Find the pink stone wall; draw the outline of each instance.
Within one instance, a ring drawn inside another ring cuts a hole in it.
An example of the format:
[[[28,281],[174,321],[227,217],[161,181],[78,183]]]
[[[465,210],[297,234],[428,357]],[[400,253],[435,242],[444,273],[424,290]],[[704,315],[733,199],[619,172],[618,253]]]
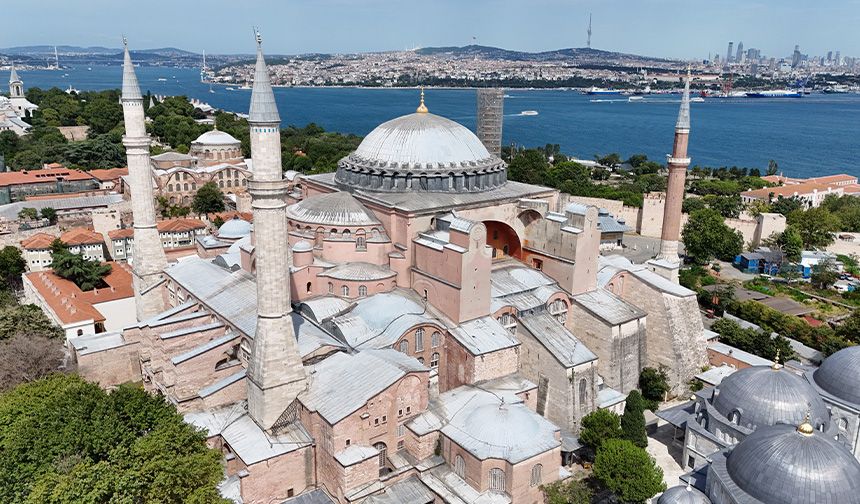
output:
[[[137,342],[104,351],[83,355],[79,355],[75,352],[75,357],[77,361],[77,373],[87,380],[97,382],[100,386],[107,388],[129,382],[138,382],[140,378],[140,364],[138,354],[139,346]],[[74,352],[73,346],[71,351]]]
[[[519,351],[517,347],[512,347],[481,355],[474,358],[473,384],[475,382],[497,378],[517,372]]]
[[[296,495],[315,487],[313,479],[314,469],[312,451],[312,447],[305,447],[278,457],[247,466],[248,476],[241,479],[241,493],[243,502],[250,504],[280,502],[292,495]]]

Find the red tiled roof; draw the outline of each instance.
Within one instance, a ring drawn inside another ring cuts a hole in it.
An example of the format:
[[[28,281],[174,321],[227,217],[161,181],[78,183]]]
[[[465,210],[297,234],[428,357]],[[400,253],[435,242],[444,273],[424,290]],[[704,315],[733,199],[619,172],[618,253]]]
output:
[[[816,191],[820,193],[825,193],[830,189],[836,190],[843,187],[824,184],[809,182],[786,185],[785,186],[769,187],[742,192],[742,196],[766,200],[772,193],[774,198],[781,196],[790,198],[796,195],[800,196],[810,194]]]
[[[54,182],[59,178],[66,181],[76,181],[89,180],[93,178],[88,173],[73,169],[65,168],[48,168],[50,169],[32,170],[28,170],[17,172],[6,172],[0,173],[0,186],[6,186],[37,183],[50,183]]]
[[[40,232],[25,239],[20,242],[23,249],[30,250],[36,250],[49,249],[52,243],[56,238],[56,237],[47,233]]]
[[[124,238],[128,238],[133,236],[134,232],[133,228],[125,228],[119,229],[109,231],[108,234],[109,238],[113,240],[118,239]]]
[[[105,243],[102,235],[90,229],[81,227],[79,228],[73,228],[67,231],[60,236],[61,241],[68,245],[99,244]]]
[[[95,169],[88,172],[91,176],[101,181],[107,181],[116,180],[123,176],[129,175],[128,168],[114,168],[110,169]]]
[[[113,269],[103,280],[109,287],[85,292],[80,290],[74,283],[58,276],[51,271],[34,272],[26,273],[25,276],[48,305],[51,310],[63,324],[68,324],[92,319],[96,322],[101,322],[105,320],[104,315],[93,305],[105,302],[128,298],[134,295],[132,283],[132,277],[127,265],[114,262],[109,262]]]
[[[220,217],[222,221],[226,222],[234,218],[239,218],[248,222],[251,223],[253,222],[253,214],[250,212],[226,211],[225,212],[211,213],[207,215],[210,221],[211,222]]]
[[[860,194],[860,184],[851,184],[843,186],[840,187],[842,187],[845,194],[849,194],[856,195]]]
[[[819,177],[815,177],[808,179],[808,182],[811,182],[823,184],[841,184],[857,183],[858,177],[845,174],[838,174],[832,175]]]

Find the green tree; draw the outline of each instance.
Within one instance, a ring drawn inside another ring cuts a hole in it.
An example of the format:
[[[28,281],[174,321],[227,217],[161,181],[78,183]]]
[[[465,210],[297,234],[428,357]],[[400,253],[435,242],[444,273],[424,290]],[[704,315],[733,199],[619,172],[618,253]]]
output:
[[[592,491],[585,481],[571,479],[567,481],[557,481],[541,487],[544,493],[545,500],[545,504],[591,504],[593,495]]]
[[[0,155],[9,163],[17,152],[21,145],[21,141],[16,133],[10,130],[0,131]]]
[[[515,155],[509,164],[508,169],[508,176],[513,180],[530,184],[539,184],[546,183],[549,164],[544,153],[537,150],[529,149]]]
[[[83,117],[90,128],[90,134],[98,135],[110,132],[114,128],[123,121],[123,114],[121,105],[118,102],[119,94],[114,92],[95,93],[88,95],[87,100],[83,108]]]
[[[57,220],[57,212],[54,208],[50,207],[45,207],[40,210],[40,215],[43,219],[47,219],[51,224],[56,224]]]
[[[614,168],[619,166],[622,162],[621,158],[618,153],[611,153],[607,155],[602,156],[595,155],[595,159],[600,165],[605,166],[609,168]]]
[[[766,175],[771,176],[776,175],[778,172],[778,164],[775,160],[771,159],[768,163],[768,166],[766,171]]]
[[[192,202],[192,208],[198,215],[202,215],[210,213],[224,211],[225,207],[222,193],[218,186],[213,182],[208,182],[200,187],[197,191]]]
[[[55,274],[74,283],[83,291],[88,291],[105,286],[103,278],[111,272],[112,268],[110,264],[103,264],[95,260],[89,260],[78,254],[73,253],[57,238],[52,244],[52,262],[51,266]]]
[[[602,444],[597,454],[593,468],[595,477],[609,490],[625,503],[643,503],[656,494],[665,490],[666,486],[663,482],[663,471],[648,454],[645,450],[624,439],[611,439]]]
[[[20,288],[22,280],[21,275],[25,272],[26,262],[23,258],[20,249],[14,246],[5,246],[0,251],[0,278],[3,282],[3,286],[8,287]]]
[[[803,240],[798,230],[792,226],[788,226],[778,237],[776,240],[778,246],[789,261],[796,262],[800,260],[803,247]]]
[[[0,475],[0,501],[56,504],[72,502],[207,503],[225,503],[215,488],[223,475],[219,452],[207,448],[203,434],[184,422],[173,406],[135,386],[123,385],[110,393],[75,376],[56,375],[21,386],[0,396]]]
[[[670,389],[668,382],[668,377],[666,371],[663,367],[658,368],[648,367],[644,367],[640,373],[638,384],[643,398],[652,403],[658,403],[664,400],[665,395]]]
[[[787,198],[780,196],[770,204],[770,211],[773,213],[779,213],[786,216],[795,211],[802,210],[804,206],[803,202],[799,199],[795,197]]]
[[[820,289],[827,289],[837,281],[839,277],[839,273],[835,262],[832,258],[827,258],[814,265],[813,267],[810,279],[812,285]]]
[[[795,357],[795,354],[788,340],[780,335],[773,336],[768,332],[751,328],[743,328],[733,320],[723,318],[713,324],[712,329],[720,335],[720,342],[769,360],[778,360],[782,363]]]
[[[38,211],[36,208],[28,207],[23,207],[18,213],[18,218],[28,220],[35,220],[39,218]]]
[[[839,218],[823,207],[817,207],[805,211],[797,210],[790,213],[787,217],[787,223],[796,228],[806,248],[812,248],[825,247],[834,241],[833,233],[837,232],[841,223]]]
[[[64,161],[69,167],[85,169],[107,169],[125,165],[125,151],[121,144],[114,141],[110,134],[102,134],[83,141],[70,143],[64,150],[63,155]]]
[[[644,411],[646,408],[646,403],[640,392],[636,390],[632,390],[628,395],[626,400],[624,412],[620,420],[622,434],[622,438],[631,442],[635,445],[641,448],[645,448],[648,443],[645,425]]]
[[[8,340],[17,336],[32,337],[60,338],[63,332],[50,322],[40,308],[34,305],[19,305],[15,295],[8,290],[0,289],[0,340]]]
[[[603,409],[598,409],[583,417],[580,434],[580,441],[594,452],[598,450],[602,443],[609,439],[621,438],[622,434],[619,416],[613,412]]]
[[[683,200],[682,207],[682,212],[689,214],[699,210],[707,208],[708,206],[704,199],[699,197],[688,197]]]
[[[686,250],[687,255],[697,264],[705,264],[715,257],[722,260],[729,261],[733,260],[735,256],[741,252],[743,245],[743,239],[740,233],[730,228],[724,223],[723,218],[718,212],[712,209],[702,209],[692,213],[682,232],[682,237]]]

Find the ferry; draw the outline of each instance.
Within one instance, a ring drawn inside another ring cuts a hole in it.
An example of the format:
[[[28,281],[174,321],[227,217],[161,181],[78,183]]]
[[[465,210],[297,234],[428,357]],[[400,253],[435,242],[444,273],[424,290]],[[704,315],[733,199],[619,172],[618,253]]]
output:
[[[846,85],[833,85],[823,89],[822,92],[826,94],[846,94],[851,92],[850,88]]]
[[[746,96],[752,98],[799,98],[803,96],[801,92],[782,89],[784,90],[769,90],[749,92],[746,93]]]
[[[157,80],[160,82],[165,82],[168,80],[165,78],[158,78]]]
[[[699,103],[703,102],[706,100],[702,97],[700,96],[698,97],[694,97],[690,98],[690,102],[694,102]]]
[[[591,95],[618,95],[622,92],[620,90],[608,89],[604,88],[592,87],[586,90],[586,94]]]
[[[252,89],[250,85],[246,84],[239,87],[240,90],[250,90]]]
[[[534,116],[538,115],[538,111],[532,110],[524,110],[526,111],[521,111],[520,114],[522,116]]]
[[[226,87],[225,90],[228,91],[233,91],[236,90],[232,87]]]
[[[643,101],[645,97],[641,96],[631,96],[628,98],[628,102],[632,102]]]

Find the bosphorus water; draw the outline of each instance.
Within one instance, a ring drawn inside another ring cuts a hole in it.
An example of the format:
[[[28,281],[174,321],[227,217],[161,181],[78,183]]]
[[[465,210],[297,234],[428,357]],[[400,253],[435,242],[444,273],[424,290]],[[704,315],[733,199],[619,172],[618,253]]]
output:
[[[690,153],[694,165],[755,167],[764,170],[772,158],[788,176],[807,177],[837,173],[860,174],[860,95],[808,95],[800,99],[710,99],[692,104],[692,125]],[[560,143],[562,152],[585,158],[617,151],[623,157],[644,152],[652,159],[661,160],[671,149],[680,95],[649,96],[631,103],[621,96],[604,102],[571,90],[531,90],[509,89],[505,100],[504,143],[531,146]],[[325,88],[275,88],[275,94],[284,125],[304,125],[313,121],[328,130],[365,135],[383,121],[414,111],[418,103],[418,91],[411,89]],[[141,67],[136,69],[142,90],[165,95],[183,94],[226,110],[248,112],[250,90],[227,90],[225,86],[210,86],[199,81],[199,69]],[[42,70],[18,71],[26,87],[73,87],[80,90],[119,88],[121,83],[121,66],[94,66],[91,71],[84,67],[68,68],[57,71]],[[476,106],[475,91],[467,89],[427,89],[426,100],[430,111],[457,121],[474,130]],[[8,82],[8,70],[0,73],[0,83]],[[519,115],[526,110],[538,111],[538,115]]]

